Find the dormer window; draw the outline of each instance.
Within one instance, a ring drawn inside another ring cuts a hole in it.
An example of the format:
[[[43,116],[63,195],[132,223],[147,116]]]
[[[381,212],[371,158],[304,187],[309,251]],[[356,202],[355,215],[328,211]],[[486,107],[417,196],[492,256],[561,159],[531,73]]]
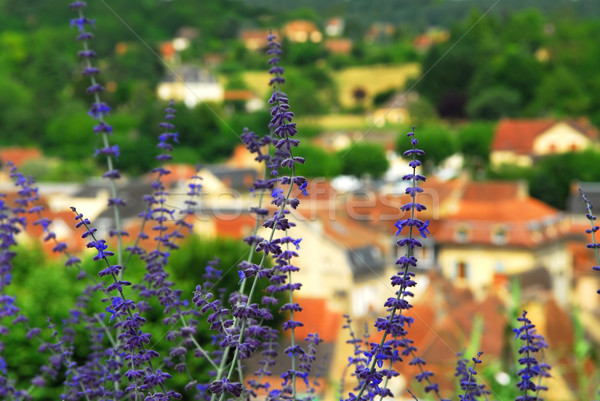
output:
[[[543,235],[542,231],[541,226],[538,222],[533,222],[528,225],[529,231],[531,235],[531,239],[536,243],[538,243],[543,239]]]
[[[470,235],[470,230],[469,226],[465,224],[461,224],[456,228],[455,235],[456,240],[460,243],[464,243],[468,242]]]
[[[506,227],[502,226],[496,226],[492,231],[492,242],[497,245],[503,245],[507,243],[508,241],[508,233]]]

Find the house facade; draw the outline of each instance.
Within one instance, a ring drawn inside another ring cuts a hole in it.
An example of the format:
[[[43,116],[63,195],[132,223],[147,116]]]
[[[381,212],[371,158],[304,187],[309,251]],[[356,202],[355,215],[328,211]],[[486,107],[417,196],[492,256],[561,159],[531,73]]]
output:
[[[157,90],[158,97],[162,100],[168,101],[172,99],[178,102],[184,102],[187,107],[192,108],[202,102],[222,102],[224,98],[224,89],[214,76],[207,71],[192,65],[181,65],[170,72],[159,84]]]
[[[585,119],[558,120],[554,119],[505,119],[500,121],[495,131],[491,149],[490,160],[493,166],[498,166],[504,164],[509,164],[527,167],[533,165],[537,157],[553,154],[579,151],[596,146],[598,137],[598,130]]]

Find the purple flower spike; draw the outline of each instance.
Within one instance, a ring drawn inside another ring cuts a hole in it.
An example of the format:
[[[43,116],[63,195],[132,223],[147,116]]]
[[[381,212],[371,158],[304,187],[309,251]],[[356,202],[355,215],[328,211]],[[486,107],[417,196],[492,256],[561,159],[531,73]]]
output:
[[[539,352],[543,360],[544,355],[543,350],[549,348],[543,336],[536,333],[535,326],[527,316],[527,311],[524,310],[521,316],[517,320],[521,322],[521,326],[512,330],[516,335],[515,339],[520,339],[523,343],[519,350],[520,357],[518,361],[522,368],[517,372],[520,380],[517,384],[518,389],[524,394],[516,399],[517,401],[540,400],[538,394],[540,390],[546,390],[546,387],[539,385],[539,378],[544,377],[550,377],[549,371],[551,366],[543,362],[538,362],[536,356]],[[531,391],[535,395],[530,395]]]
[[[582,189],[579,189],[579,192],[585,204],[586,213],[586,217],[590,223],[591,228],[586,230],[586,233],[592,235],[592,243],[587,245],[587,249],[593,249],[596,260],[597,265],[592,268],[593,271],[600,271],[600,254],[597,249],[600,249],[600,241],[596,237],[597,232],[600,228],[595,222],[597,218],[593,215],[592,210],[593,206],[592,204],[585,194]],[[600,288],[596,293],[600,294]]]
[[[376,396],[381,397],[392,396],[391,391],[386,388],[382,379],[385,376],[389,377],[399,374],[391,369],[393,363],[403,360],[403,357],[411,357],[408,365],[417,366],[420,371],[416,376],[417,381],[423,382],[426,392],[435,392],[437,399],[441,399],[438,384],[432,381],[433,373],[423,368],[425,361],[416,354],[417,349],[407,335],[407,330],[414,318],[404,315],[412,306],[407,298],[413,296],[409,288],[415,286],[416,282],[412,278],[415,274],[408,269],[417,266],[417,260],[414,255],[414,249],[424,245],[414,237],[418,234],[425,239],[429,234],[429,220],[423,221],[415,217],[417,213],[426,210],[426,206],[416,202],[416,197],[423,192],[422,188],[416,185],[418,181],[425,181],[427,177],[417,174],[416,169],[422,164],[415,158],[425,153],[421,150],[416,148],[418,141],[415,137],[414,128],[408,135],[412,148],[403,153],[411,158],[409,165],[413,170],[412,174],[405,175],[402,179],[412,184],[406,189],[406,194],[410,196],[411,201],[399,207],[401,212],[409,212],[411,217],[395,222],[396,236],[403,233],[406,237],[397,241],[397,245],[405,249],[406,254],[398,259],[396,264],[400,270],[391,279],[392,286],[397,288],[396,296],[388,298],[384,305],[388,312],[387,316],[376,319],[375,327],[384,335],[379,343],[371,343],[369,351],[365,352],[366,360],[352,358],[350,363],[356,363],[355,375],[360,380],[357,394],[351,393],[347,401],[372,399]],[[389,370],[383,366],[388,364]]]

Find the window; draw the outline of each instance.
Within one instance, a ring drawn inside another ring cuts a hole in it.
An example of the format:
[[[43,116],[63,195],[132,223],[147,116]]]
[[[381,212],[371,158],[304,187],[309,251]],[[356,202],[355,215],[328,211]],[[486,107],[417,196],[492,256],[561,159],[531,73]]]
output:
[[[495,244],[499,245],[503,245],[507,243],[508,241],[508,232],[506,228],[507,227],[498,226],[500,227],[495,227],[492,231],[492,242]]]
[[[469,239],[470,231],[468,226],[463,224],[462,224],[456,228],[455,237],[457,241],[457,242],[464,243],[468,241]]]
[[[532,241],[536,242],[534,243],[539,243],[543,238],[543,236],[541,226],[539,223],[533,223],[528,226],[528,227],[530,231]]]

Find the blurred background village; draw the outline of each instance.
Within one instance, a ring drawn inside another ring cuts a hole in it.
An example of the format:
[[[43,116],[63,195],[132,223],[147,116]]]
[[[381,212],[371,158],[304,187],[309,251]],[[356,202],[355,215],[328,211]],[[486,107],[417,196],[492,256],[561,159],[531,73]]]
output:
[[[222,268],[234,267],[248,249],[234,245],[254,230],[255,219],[247,210],[257,202],[249,187],[263,172],[238,139],[245,126],[261,135],[267,133],[269,88],[265,53],[267,32],[272,29],[282,42],[287,92],[302,142],[297,153],[308,160],[297,172],[310,178],[306,196],[297,193],[302,205],[294,213],[294,237],[301,237],[297,279],[304,284],[297,297],[302,306],[300,336],[316,331],[325,341],[321,348],[326,358],[321,396],[333,399],[350,351],[343,315],[350,314],[357,334],[384,312],[383,301],[394,294],[389,282],[398,254],[394,223],[404,217],[398,207],[407,201],[401,176],[410,172],[402,153],[409,145],[405,135],[413,124],[425,152],[423,173],[429,176],[419,201],[427,206],[420,218],[429,221],[432,235],[417,252],[418,263],[411,335],[422,356],[446,388],[452,382],[454,355],[466,349],[467,358],[484,349],[487,367],[481,375],[499,400],[515,391],[506,389],[513,356],[509,326],[524,306],[548,341],[553,368],[548,400],[588,399],[599,379],[600,311],[600,280],[585,231],[589,227],[578,191],[582,187],[592,202],[600,205],[600,45],[600,3],[594,0],[479,1],[367,1],[347,0],[279,2],[267,0],[223,1],[144,0],[132,6],[118,1],[88,2],[98,28],[94,44],[114,128],[113,142],[122,148],[116,165],[124,174],[119,193],[128,203],[121,216],[129,232],[139,230],[143,195],[150,193],[162,110],[171,98],[176,101],[179,140],[167,178],[171,193],[169,204],[183,210],[187,183],[200,162],[204,188],[194,221],[195,243],[182,247],[181,268],[172,273],[191,287],[211,252],[194,250],[202,246],[226,252]],[[59,238],[76,251],[85,250],[85,243],[75,231],[69,205],[77,205],[105,235],[114,225],[112,212],[107,209],[108,184],[100,178],[104,162],[91,156],[98,145],[87,110],[86,80],[79,76],[73,30],[68,30],[69,11],[55,2],[0,0],[0,164],[11,160],[39,181],[41,200]],[[53,290],[30,290],[30,278],[17,273],[16,280],[38,308]],[[50,249],[41,248],[20,263],[56,263]],[[14,197],[14,187],[5,169],[0,175],[0,190]],[[34,225],[22,238],[23,243],[36,242],[43,232]],[[61,302],[44,306],[46,314],[61,314]],[[43,273],[54,285],[61,273]]]

